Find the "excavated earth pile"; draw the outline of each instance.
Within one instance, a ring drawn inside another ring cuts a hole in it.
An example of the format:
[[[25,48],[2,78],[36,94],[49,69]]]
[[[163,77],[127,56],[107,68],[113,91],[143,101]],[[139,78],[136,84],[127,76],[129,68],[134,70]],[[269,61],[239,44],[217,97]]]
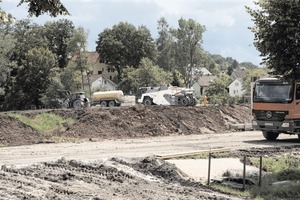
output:
[[[191,107],[155,106],[146,107],[139,105],[129,107],[118,107],[106,109],[99,107],[92,107],[88,109],[76,110],[72,109],[64,110],[48,110],[20,111],[19,113],[28,117],[33,117],[38,114],[43,112],[56,114],[64,118],[73,118],[76,123],[53,131],[49,133],[39,133],[30,127],[24,124],[17,119],[8,116],[4,114],[0,115],[0,120],[1,124],[0,131],[1,144],[4,146],[10,146],[39,143],[51,140],[51,138],[56,137],[86,139],[105,139],[128,138],[158,136],[198,134],[223,133],[230,130],[230,124],[243,123],[251,121],[251,116],[250,109],[245,106],[236,105],[232,106],[228,105],[222,106]]]
[[[46,199],[70,199],[74,200],[89,199],[93,200],[108,199],[134,199],[138,200],[147,199],[151,200],[162,199],[212,199],[219,200],[240,199],[224,193],[216,193],[210,188],[187,178],[182,172],[173,165],[161,160],[149,158],[133,161],[127,161],[114,158],[109,160],[90,163],[84,163],[73,160],[67,160],[63,158],[53,162],[46,162],[22,168],[9,168],[3,165],[0,171],[0,199],[31,199],[35,200]]]

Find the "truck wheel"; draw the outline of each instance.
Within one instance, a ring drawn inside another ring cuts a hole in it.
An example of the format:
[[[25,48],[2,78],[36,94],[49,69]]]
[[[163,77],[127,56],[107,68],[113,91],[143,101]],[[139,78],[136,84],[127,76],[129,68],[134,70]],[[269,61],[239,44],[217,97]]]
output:
[[[110,102],[109,100],[108,106],[110,107],[114,107],[115,105],[115,101],[111,100]]]
[[[152,102],[152,98],[148,97],[145,97],[143,101],[143,104],[146,106],[152,105],[153,101]]]
[[[107,102],[105,101],[101,101],[100,104],[101,107],[107,107]]]
[[[189,102],[190,101],[186,98],[188,97],[181,97],[179,100],[179,105],[183,106],[187,106]]]
[[[82,104],[80,100],[75,100],[73,103],[73,107],[76,109],[81,109],[82,108]]]
[[[276,140],[279,135],[279,133],[278,132],[268,131],[263,131],[263,135],[268,141],[272,141]]]
[[[298,138],[300,141],[300,134],[298,134]]]

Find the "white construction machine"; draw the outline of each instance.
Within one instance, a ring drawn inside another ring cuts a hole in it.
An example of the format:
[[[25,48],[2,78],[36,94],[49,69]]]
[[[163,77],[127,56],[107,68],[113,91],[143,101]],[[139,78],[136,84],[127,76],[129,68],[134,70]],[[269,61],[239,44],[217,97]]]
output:
[[[166,105],[185,106],[194,106],[197,104],[197,100],[193,93],[193,89],[172,86],[166,87],[167,86],[163,86],[159,87],[145,87],[139,88],[140,96],[140,97],[137,102],[146,105]]]

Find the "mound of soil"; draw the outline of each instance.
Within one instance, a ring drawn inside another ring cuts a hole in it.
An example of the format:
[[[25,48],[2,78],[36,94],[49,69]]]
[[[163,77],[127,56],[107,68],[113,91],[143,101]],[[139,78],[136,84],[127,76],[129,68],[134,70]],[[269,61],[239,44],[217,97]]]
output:
[[[243,123],[250,122],[251,118],[250,108],[238,105],[230,106],[231,105],[220,106],[192,107],[156,106],[146,107],[139,105],[129,107],[118,107],[106,109],[99,107],[92,107],[88,109],[78,110],[71,109],[67,110],[45,110],[25,111],[20,113],[33,118],[38,113],[44,112],[56,114],[64,118],[71,118],[75,119],[75,123],[62,129],[56,130],[50,133],[45,134],[39,133],[16,119],[4,115],[0,115],[0,124],[1,122],[0,132],[1,144],[7,146],[27,144],[32,144],[49,140],[54,136],[67,138],[92,139],[105,139],[128,138],[138,137],[161,136],[165,136],[177,134],[185,135],[192,134],[199,134],[222,133],[226,132],[230,130],[230,124]]]
[[[89,163],[85,163],[74,160],[67,160],[63,158],[53,162],[46,162],[26,167],[20,168],[2,166],[0,170],[1,199],[73,199],[75,200],[88,199],[98,200],[103,199],[134,199],[138,200],[149,199],[196,199],[205,199],[224,200],[241,199],[234,196],[217,192],[210,188],[190,179],[185,179],[183,173],[173,165],[162,160],[147,158],[141,160],[133,161],[114,159],[108,160],[104,162],[100,161]]]

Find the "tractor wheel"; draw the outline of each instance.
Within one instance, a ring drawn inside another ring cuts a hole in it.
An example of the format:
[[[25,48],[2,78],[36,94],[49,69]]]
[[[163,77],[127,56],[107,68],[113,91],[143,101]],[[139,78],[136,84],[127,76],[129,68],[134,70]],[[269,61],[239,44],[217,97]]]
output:
[[[101,107],[107,107],[107,102],[105,101],[101,101],[100,104]]]
[[[143,104],[146,106],[152,105],[153,103],[153,102],[152,98],[148,97],[145,97],[143,101]]]
[[[69,106],[68,102],[63,102],[61,105],[62,109],[67,109]]]
[[[182,106],[188,106],[189,101],[187,97],[183,96],[185,97],[181,97],[179,100],[179,105]]]
[[[109,101],[108,106],[110,107],[114,107],[115,106],[115,102],[116,101],[113,100]]]
[[[75,100],[73,103],[73,107],[76,109],[81,109],[82,108],[82,104],[80,100]]]
[[[272,141],[276,140],[279,135],[279,133],[278,132],[268,131],[263,131],[263,135],[268,141]]]

